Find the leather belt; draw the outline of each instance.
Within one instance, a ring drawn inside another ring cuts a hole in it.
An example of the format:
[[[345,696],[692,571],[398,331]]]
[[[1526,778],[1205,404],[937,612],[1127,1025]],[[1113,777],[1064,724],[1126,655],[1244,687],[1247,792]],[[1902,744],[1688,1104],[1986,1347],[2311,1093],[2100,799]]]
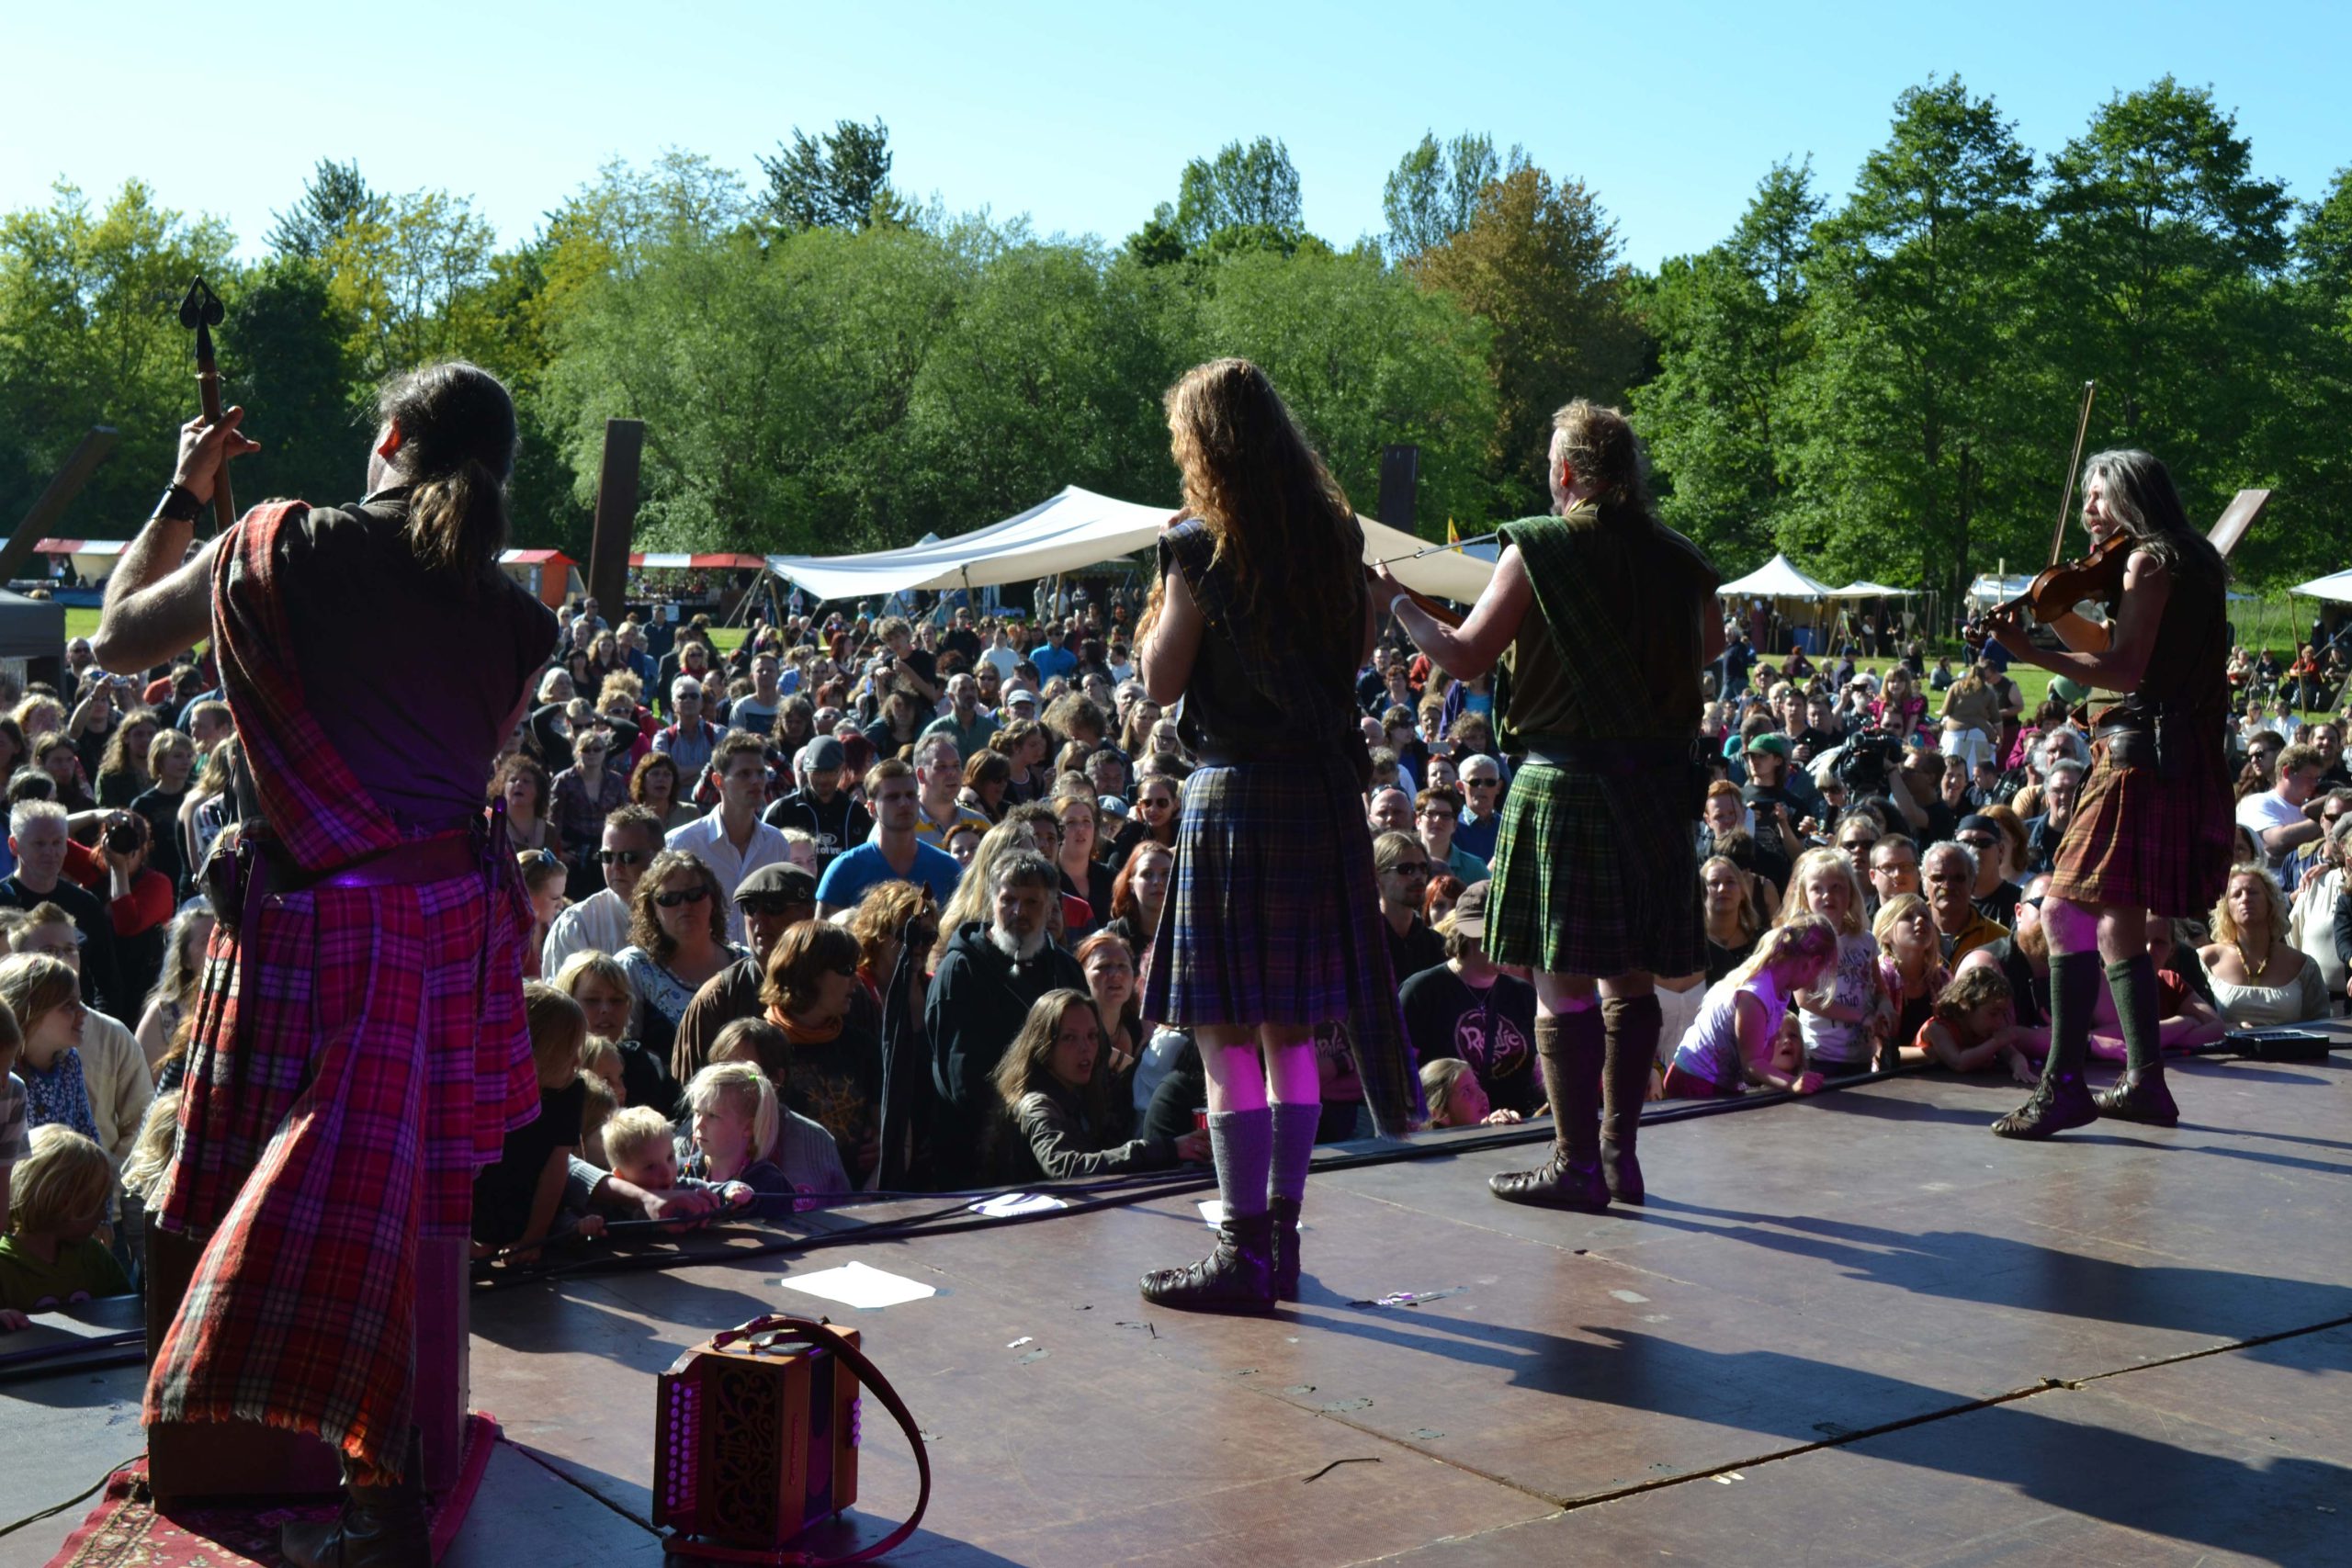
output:
[[[314,876],[290,875],[275,890],[294,893],[318,888],[354,889],[425,884],[475,874],[481,869],[481,850],[471,829],[461,829],[428,839],[405,842]]]
[[[1524,761],[1572,771],[1619,776],[1650,773],[1688,764],[1693,760],[1692,741],[1686,739],[1581,739],[1544,738],[1527,741]]]

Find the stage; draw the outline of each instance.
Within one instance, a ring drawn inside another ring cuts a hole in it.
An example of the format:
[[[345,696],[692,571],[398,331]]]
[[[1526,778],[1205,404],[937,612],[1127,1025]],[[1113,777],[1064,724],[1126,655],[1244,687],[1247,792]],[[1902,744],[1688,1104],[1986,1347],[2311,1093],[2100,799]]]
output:
[[[1188,1317],[1145,1309],[1135,1277],[1205,1247],[1197,1192],[1012,1226],[512,1288],[476,1299],[472,1396],[507,1432],[451,1564],[657,1563],[649,1517],[655,1373],[689,1343],[764,1311],[827,1311],[775,1281],[855,1259],[938,1288],[931,1299],[831,1315],[857,1327],[929,1436],[938,1485],[923,1531],[893,1562],[1070,1565],[1614,1562],[2352,1563],[2352,1074],[2342,1053],[2324,1064],[2198,1061],[2177,1070],[2178,1131],[2103,1124],[2040,1146],[1996,1141],[1984,1129],[2018,1090],[1923,1075],[1648,1131],[1649,1207],[1588,1217],[1513,1209],[1486,1195],[1487,1173],[1527,1161],[1532,1147],[1317,1173],[1306,1206],[1305,1301],[1262,1321]],[[140,1448],[135,1370],[11,1383],[0,1515],[10,1520],[70,1495]],[[879,1533],[912,1496],[913,1468],[891,1421],[869,1400],[857,1539]],[[0,1568],[43,1563],[88,1508],[85,1503],[0,1540]]]

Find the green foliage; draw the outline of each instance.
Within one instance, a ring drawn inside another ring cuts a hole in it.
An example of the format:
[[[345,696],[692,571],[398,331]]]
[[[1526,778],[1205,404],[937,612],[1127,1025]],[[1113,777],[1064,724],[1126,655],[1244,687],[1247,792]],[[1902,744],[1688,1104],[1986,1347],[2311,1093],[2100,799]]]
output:
[[[1523,148],[1514,143],[1506,157],[1498,157],[1490,136],[1464,131],[1442,145],[1428,132],[1401,160],[1384,184],[1383,207],[1387,222],[1386,251],[1394,260],[1407,261],[1450,241],[1469,228],[1482,193],[1488,185],[1531,165]]]
[[[323,159],[319,162],[300,199],[286,212],[273,212],[273,225],[265,241],[279,255],[318,260],[348,222],[374,211],[379,200],[361,175],[356,160],[342,164]]]
[[[877,118],[871,126],[842,119],[831,131],[811,136],[794,127],[789,143],[779,143],[779,157],[758,159],[770,182],[765,206],[768,220],[788,234],[814,228],[864,229],[875,223],[902,221],[903,214],[888,182],[892,162],[887,125]]]
[[[363,489],[370,411],[359,401],[350,349],[355,325],[335,302],[329,276],[321,263],[289,251],[249,272],[228,296],[220,349],[226,399],[250,410],[248,427],[263,449],[236,462],[232,472],[235,493],[243,503],[283,496],[330,505],[357,498]]]
[[[1230,142],[1212,159],[1193,159],[1182,173],[1171,225],[1188,247],[1199,247],[1224,230],[1252,227],[1292,237],[1305,234],[1299,177],[1283,141],[1261,136],[1250,143]]]
[[[349,347],[361,377],[371,383],[414,365],[463,355],[471,340],[482,330],[477,293],[489,279],[496,243],[494,230],[473,211],[469,199],[435,189],[379,198],[338,228],[322,251],[335,306],[355,323]]]

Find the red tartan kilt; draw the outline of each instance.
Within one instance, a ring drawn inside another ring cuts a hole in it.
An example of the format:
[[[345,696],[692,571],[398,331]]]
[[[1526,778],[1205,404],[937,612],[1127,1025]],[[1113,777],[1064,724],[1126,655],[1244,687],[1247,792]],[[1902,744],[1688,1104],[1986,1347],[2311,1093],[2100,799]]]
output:
[[[2137,907],[2165,917],[2203,916],[2219,901],[2227,882],[2234,822],[2233,801],[2217,742],[2211,757],[2193,756],[2178,780],[2163,780],[2153,766],[2121,767],[2113,763],[2106,741],[2094,743],[2092,766],[2083,780],[2074,813],[2054,855],[2051,894],[2075,903]]]

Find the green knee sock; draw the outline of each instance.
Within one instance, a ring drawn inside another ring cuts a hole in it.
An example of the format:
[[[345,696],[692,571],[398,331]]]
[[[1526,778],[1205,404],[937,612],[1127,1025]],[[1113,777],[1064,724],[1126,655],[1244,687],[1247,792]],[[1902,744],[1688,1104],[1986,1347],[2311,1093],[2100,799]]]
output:
[[[2052,953],[2050,984],[2052,999],[2052,1046],[2044,1072],[2054,1077],[2081,1077],[2087,1054],[2088,1040],[2098,997],[2100,963],[2096,953]]]
[[[2120,963],[2107,964],[2105,971],[2116,1007],[2127,1055],[2127,1069],[2134,1073],[2161,1068],[2162,1061],[2156,976],[2152,957],[2143,953]]]

